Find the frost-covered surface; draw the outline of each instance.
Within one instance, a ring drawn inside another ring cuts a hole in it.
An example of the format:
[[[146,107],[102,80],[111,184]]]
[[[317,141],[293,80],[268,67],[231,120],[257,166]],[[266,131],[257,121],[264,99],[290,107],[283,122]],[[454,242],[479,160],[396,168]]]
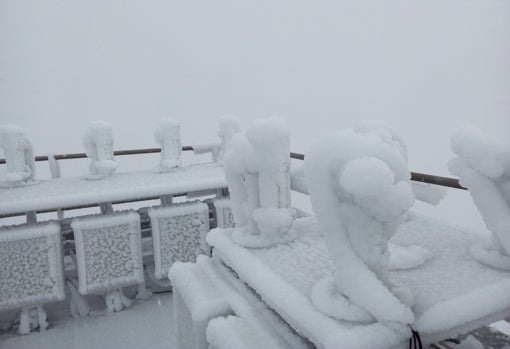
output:
[[[473,242],[480,240],[480,236],[467,233],[454,226],[420,215],[411,213],[391,241],[402,246],[418,245],[431,251],[435,256],[416,269],[390,271],[390,277],[408,286],[414,295],[414,304],[412,308],[416,321],[412,324],[420,333],[426,343],[436,342],[502,318],[510,313],[510,300],[507,293],[510,288],[510,273],[482,265],[468,255],[468,251]],[[312,228],[296,241],[262,249],[246,249],[231,242],[229,230],[213,230],[207,239],[219,256],[239,274],[240,279],[246,282],[295,329],[319,346],[334,347],[363,348],[367,347],[390,348],[406,341],[408,337],[380,324],[355,325],[337,321],[316,310],[310,299],[313,286],[321,279],[333,276],[333,266],[326,252],[326,245],[320,234],[315,231],[310,219],[304,226]]]
[[[211,189],[227,187],[223,168],[216,164],[201,164],[179,168],[167,173],[157,173],[150,171],[123,173],[118,173],[98,181],[89,181],[82,178],[61,178],[52,180],[42,181],[30,187],[21,187],[9,189],[0,189],[0,214],[19,213],[72,206],[141,198],[154,197]]]
[[[351,303],[366,310],[379,322],[402,324],[402,330],[406,331],[406,325],[414,322],[414,315],[408,306],[412,303],[412,293],[402,285],[398,285],[388,278],[388,268],[389,255],[387,244],[407,211],[414,202],[414,196],[409,182],[410,174],[406,165],[406,154],[401,142],[393,140],[392,133],[381,127],[357,132],[350,130],[340,131],[325,137],[312,146],[305,159],[305,173],[313,209],[317,219],[319,229],[324,235],[327,242],[328,253],[335,266],[335,279],[340,297],[344,297],[347,304]],[[336,314],[340,318],[355,321],[348,310]]]
[[[32,145],[28,139],[25,136],[22,129],[15,125],[7,124],[9,125],[0,125],[0,146],[3,150],[6,162],[6,172],[4,178],[0,182],[0,187],[11,187],[15,186],[21,182],[27,181],[33,179],[35,172],[35,167],[33,150]]]
[[[160,120],[159,127],[155,132],[155,139],[161,148],[161,155],[160,164],[158,170],[162,172],[166,172],[172,170],[173,168],[181,165],[180,156],[182,152],[182,146],[180,134],[180,124],[175,118],[166,118]]]
[[[74,319],[68,317],[63,318],[61,313],[64,309],[52,309],[48,305],[48,315],[50,319],[55,318],[55,311],[59,313],[60,321],[50,321],[50,327],[47,331],[28,335],[1,339],[0,346],[3,349],[82,349],[114,348],[133,349],[147,348],[154,349],[165,349],[174,348],[172,345],[174,328],[171,315],[173,307],[171,294],[154,295],[151,299],[136,304],[131,308],[125,311],[104,316],[87,317]]]
[[[35,225],[25,225],[1,228],[0,235],[0,311],[19,308],[28,308],[64,299],[64,282],[60,231],[60,226],[55,223],[40,223]]]
[[[130,212],[92,216],[73,219],[71,226],[74,233],[80,294],[95,294],[114,291],[123,287],[139,284],[144,281],[143,266],[141,244],[140,218],[137,212]],[[120,308],[113,304],[115,298],[121,299],[121,297],[111,297],[113,309]],[[110,307],[107,296],[107,306]]]
[[[89,124],[83,137],[83,144],[86,150],[87,155],[90,159],[89,170],[89,179],[96,179],[111,175],[117,169],[117,164],[114,160],[113,142],[114,144],[112,126],[104,121],[94,121]]]
[[[460,183],[467,188],[484,220],[485,224],[492,234],[492,240],[491,244],[474,246],[472,253],[473,257],[484,263],[510,271],[510,145],[492,139],[481,131],[471,127],[467,127],[458,130],[452,134],[450,142],[452,149],[457,156],[449,162],[450,172],[460,177]]]
[[[257,247],[263,247],[291,240],[297,236],[291,226],[295,214],[290,207],[290,183],[289,130],[286,123],[278,117],[273,117],[258,120],[243,133],[236,134],[232,140],[232,145],[225,156],[225,170],[232,202],[233,214],[237,228],[233,236],[236,242],[244,246]]]
[[[232,204],[230,199],[215,199],[213,203],[215,210],[216,222],[218,228],[232,228],[235,224],[231,206]]]
[[[148,209],[148,213],[151,220],[151,224],[154,250],[155,276],[158,278],[167,278],[169,269],[175,261],[187,262],[193,262],[199,254],[205,253],[208,254],[209,249],[205,240],[205,236],[209,230],[209,212],[207,204],[197,201]]]

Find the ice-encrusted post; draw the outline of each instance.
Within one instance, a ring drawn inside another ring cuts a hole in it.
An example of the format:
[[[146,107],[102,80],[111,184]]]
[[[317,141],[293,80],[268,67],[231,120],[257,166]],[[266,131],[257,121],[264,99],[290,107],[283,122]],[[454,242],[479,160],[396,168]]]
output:
[[[232,201],[232,207],[236,228],[232,236],[235,242],[247,247],[263,247],[290,241],[296,237],[295,232],[292,228],[293,218],[293,211],[290,205],[290,169],[289,132],[286,124],[281,118],[274,117],[266,119],[259,120],[244,133],[239,133],[232,138],[232,145],[225,157],[225,170]]]
[[[111,125],[103,121],[94,121],[89,124],[85,132],[83,139],[83,144],[86,150],[86,154],[90,158],[89,171],[89,179],[96,179],[106,177],[112,174],[117,169],[117,164],[114,160],[113,141],[113,134]]]
[[[217,160],[221,163],[222,162],[226,152],[231,147],[232,141],[233,136],[241,131],[241,129],[237,117],[230,115],[225,115],[220,118],[220,128],[218,132],[218,135],[221,139],[219,155]]]
[[[155,132],[155,140],[160,144],[161,150],[161,155],[160,164],[158,170],[161,172],[167,172],[172,170],[172,169],[181,165],[180,156],[182,152],[182,145],[180,135],[180,124],[175,118],[165,118],[160,120],[159,127]]]
[[[389,255],[388,242],[414,200],[413,192],[409,183],[410,173],[407,168],[404,153],[376,132],[356,132],[352,130],[344,130],[323,138],[312,147],[305,157],[305,172],[313,210],[316,216],[319,229],[324,235],[328,253],[335,268],[334,278],[321,279],[312,289],[312,301],[318,310],[334,318],[355,322],[369,323],[375,321],[394,324],[393,328],[408,331],[407,324],[413,323],[414,315],[409,306],[413,301],[413,295],[407,288],[397,285],[389,279],[388,270]]]
[[[4,149],[7,170],[5,176],[6,186],[14,186],[20,183],[26,182],[34,178],[35,172],[35,168],[33,151],[31,143],[25,136],[21,128],[15,125],[0,125],[0,147]]]
[[[492,240],[491,244],[481,244],[472,247],[471,253],[474,258],[488,265],[505,270],[510,270],[510,145],[492,139],[481,131],[472,127],[466,127],[458,130],[452,134],[450,142],[452,149],[457,156],[448,163],[450,172],[460,178],[460,184],[466,187],[491,234]]]

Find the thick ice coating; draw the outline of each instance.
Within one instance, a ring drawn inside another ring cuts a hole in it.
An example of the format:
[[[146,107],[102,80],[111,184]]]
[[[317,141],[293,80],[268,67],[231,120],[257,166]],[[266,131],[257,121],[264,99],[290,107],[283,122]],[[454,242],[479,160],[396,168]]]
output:
[[[413,193],[409,183],[410,175],[403,152],[398,148],[382,140],[380,136],[372,132],[362,133],[351,130],[344,130],[325,137],[312,146],[305,159],[305,171],[313,209],[317,219],[319,228],[324,234],[329,254],[335,266],[335,281],[339,297],[364,310],[378,321],[388,323],[411,324],[415,318],[407,303],[412,302],[412,294],[404,287],[394,285],[388,278],[388,241],[393,235],[401,220],[414,201]],[[353,313],[354,306],[350,306],[344,311],[338,311],[334,317],[341,318],[343,313],[354,315],[345,320],[353,321],[361,316]],[[321,295],[314,294],[311,299],[324,299]],[[316,287],[315,291],[328,290],[328,287]],[[321,312],[326,309],[320,304],[315,304]],[[342,302],[336,302],[335,307],[341,307]],[[323,297],[332,298],[331,294]],[[365,316],[361,321],[369,319]]]
[[[6,162],[6,168],[5,181],[0,182],[4,186],[8,187],[15,186],[19,183],[28,181],[34,178],[35,172],[34,155],[32,145],[28,139],[25,136],[22,129],[15,125],[8,124],[6,125],[0,125],[0,146],[4,151]]]
[[[232,201],[232,209],[237,229],[233,235],[233,240],[244,246],[251,247],[263,247],[290,240],[295,237],[294,231],[291,227],[294,216],[290,204],[290,180],[289,133],[286,123],[278,117],[258,120],[244,133],[238,133],[233,136],[231,145],[225,156],[225,170]]]
[[[85,132],[83,139],[83,144],[86,150],[87,155],[90,159],[89,170],[89,178],[92,179],[102,178],[110,175],[117,169],[117,164],[114,160],[113,143],[113,134],[111,125],[103,121],[94,121],[89,124]]]
[[[167,172],[181,165],[180,156],[182,152],[182,146],[180,134],[180,124],[175,118],[165,118],[159,120],[159,127],[155,132],[155,140],[160,144],[161,150],[161,155],[160,164],[158,170],[161,172]]]
[[[476,128],[470,127],[465,127],[454,132],[451,137],[451,147],[457,156],[449,162],[449,171],[460,178],[460,184],[467,188],[474,202],[482,216],[487,227],[492,232],[492,244],[488,246],[474,246],[471,252],[473,257],[484,263],[501,269],[510,270],[510,146],[492,139]]]

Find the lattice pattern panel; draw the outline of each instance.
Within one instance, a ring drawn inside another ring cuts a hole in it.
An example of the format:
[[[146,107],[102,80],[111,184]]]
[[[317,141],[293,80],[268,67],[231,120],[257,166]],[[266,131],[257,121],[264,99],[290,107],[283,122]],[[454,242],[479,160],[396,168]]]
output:
[[[233,228],[235,224],[233,215],[231,207],[231,199],[218,199],[213,201],[215,209],[215,214],[217,226],[219,228]]]
[[[63,263],[60,230],[60,225],[54,222],[14,226],[0,229],[0,311],[4,310],[31,307],[62,300],[65,298],[64,288]]]
[[[71,224],[75,238],[79,285],[79,293],[84,294],[98,294],[124,287],[139,284],[144,281],[141,242],[140,217],[136,212],[130,211],[114,214],[83,217],[74,219]]]
[[[167,278],[168,271],[175,261],[190,262],[194,262],[197,256],[204,253],[209,254],[209,248],[205,240],[205,236],[209,230],[209,212],[207,204],[197,201],[193,202],[177,204],[166,207],[151,208],[148,212],[151,220],[154,252],[155,272],[155,276],[160,279]]]

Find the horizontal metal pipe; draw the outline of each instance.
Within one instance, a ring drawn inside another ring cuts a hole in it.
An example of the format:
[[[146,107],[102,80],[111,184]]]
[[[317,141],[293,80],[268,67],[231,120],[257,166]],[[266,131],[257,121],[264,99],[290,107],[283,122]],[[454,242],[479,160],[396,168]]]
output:
[[[426,174],[414,172],[411,172],[411,180],[414,181],[426,183],[431,184],[463,190],[467,190],[466,188],[461,186],[458,179],[454,178],[445,177]],[[290,155],[291,159],[304,160],[305,155],[303,154],[291,152]]]
[[[141,154],[160,153],[162,149],[158,148],[147,148],[143,149],[119,150],[113,152],[115,156],[131,155]],[[87,158],[86,153],[72,153],[68,154],[55,154],[54,156],[56,160],[77,159],[83,158]],[[35,156],[35,161],[48,161],[48,156],[44,155]],[[194,150],[192,146],[183,146],[182,149],[184,151],[190,151]],[[7,160],[3,159],[0,159],[0,164],[5,164]]]

